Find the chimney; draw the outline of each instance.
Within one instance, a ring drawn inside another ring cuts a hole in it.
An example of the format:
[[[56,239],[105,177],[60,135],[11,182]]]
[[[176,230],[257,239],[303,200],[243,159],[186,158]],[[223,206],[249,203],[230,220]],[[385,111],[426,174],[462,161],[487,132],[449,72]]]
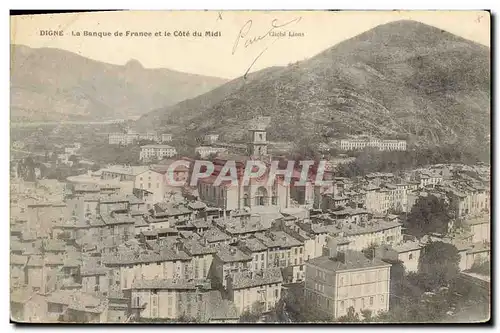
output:
[[[336,260],[341,262],[345,264],[346,263],[345,252],[341,251],[338,251],[337,255]]]

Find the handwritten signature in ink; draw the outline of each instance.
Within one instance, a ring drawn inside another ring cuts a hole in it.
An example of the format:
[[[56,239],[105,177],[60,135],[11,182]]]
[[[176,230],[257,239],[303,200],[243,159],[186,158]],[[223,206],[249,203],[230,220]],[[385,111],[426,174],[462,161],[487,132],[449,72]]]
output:
[[[269,39],[268,37],[272,37],[272,33],[275,29],[284,27],[300,21],[302,17],[298,17],[283,23],[280,23],[277,18],[272,20],[270,29],[264,34],[255,36],[249,36],[253,25],[253,21],[249,20],[243,25],[238,34],[232,49],[232,56],[236,53],[240,45],[240,42],[243,41],[243,47],[247,48],[252,45],[258,44],[264,40]],[[273,39],[257,56],[250,65],[246,71],[243,77],[246,78],[248,73],[253,66],[256,62],[268,49],[272,45],[279,39],[279,36]]]

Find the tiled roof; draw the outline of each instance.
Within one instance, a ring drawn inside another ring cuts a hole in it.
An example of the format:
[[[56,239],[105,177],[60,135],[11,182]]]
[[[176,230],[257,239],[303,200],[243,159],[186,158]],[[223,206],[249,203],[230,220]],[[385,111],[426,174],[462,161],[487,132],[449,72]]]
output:
[[[270,268],[265,270],[257,272],[243,272],[235,273],[232,277],[232,285],[233,289],[240,289],[256,287],[265,285],[281,283],[283,280],[281,270],[278,268]]]
[[[30,256],[28,261],[27,266],[32,267],[40,267],[44,266],[44,262],[41,255],[33,255],[31,256]]]
[[[64,264],[64,260],[62,255],[53,254],[47,253],[46,255],[45,253],[45,257],[44,261],[46,265],[54,265],[61,266]]]
[[[160,213],[162,213],[168,216],[183,215],[190,214],[193,212],[183,204],[163,203],[158,203],[160,204],[155,204],[154,207],[155,212],[162,214]]]
[[[200,243],[199,240],[193,239],[192,240],[188,239],[183,241],[183,247],[187,254],[193,255],[208,254],[212,254],[216,253],[216,249],[206,246]]]
[[[66,251],[66,243],[63,241],[55,239],[47,239],[49,240],[45,240],[43,246],[45,251],[52,252],[62,252]]]
[[[25,288],[14,289],[10,294],[10,301],[13,302],[25,304],[35,293],[32,289],[27,287]]]
[[[206,204],[200,201],[193,201],[195,202],[190,202],[188,205],[189,208],[195,210],[199,210],[204,209],[208,206]]]
[[[211,227],[212,224],[209,222],[203,219],[196,219],[191,221],[190,221],[193,226],[197,228],[207,228]]]
[[[251,261],[252,257],[246,254],[236,247],[232,246],[222,246],[217,252],[216,256],[223,262],[232,262],[247,261]]]
[[[252,252],[258,252],[267,250],[268,247],[265,245],[258,239],[254,237],[251,237],[244,240],[240,241],[241,246],[245,248],[246,248]]]
[[[398,222],[394,221],[380,221],[372,220],[371,224],[367,224],[363,227],[358,225],[351,225],[342,227],[343,232],[347,235],[358,235],[377,232],[398,227],[402,226],[402,224]]]
[[[202,237],[203,238],[207,240],[207,242],[212,243],[228,240],[230,239],[230,236],[229,236],[218,228],[213,227],[203,232]]]
[[[191,256],[189,256],[186,252],[182,251],[177,252],[171,249],[163,249],[158,253],[150,251],[145,253],[123,253],[118,255],[102,257],[103,264],[110,265],[126,265],[158,262],[180,260],[185,260],[183,261],[191,260]]]
[[[13,265],[21,265],[23,266],[27,264],[28,258],[27,256],[18,255],[14,254],[11,254],[10,257],[10,264]]]
[[[483,216],[473,218],[466,220],[466,222],[469,226],[470,225],[489,224],[491,220],[490,216],[487,215]]]
[[[376,267],[387,266],[391,266],[378,258],[368,259],[362,252],[348,250],[344,252],[344,259],[342,259],[342,255],[338,256],[334,259],[332,259],[328,256],[323,256],[310,259],[306,263],[326,269],[330,271],[338,272],[339,271],[359,269]]]
[[[418,242],[416,241],[410,241],[397,245],[393,246],[393,248],[396,252],[401,253],[412,251],[419,250],[424,247]]]

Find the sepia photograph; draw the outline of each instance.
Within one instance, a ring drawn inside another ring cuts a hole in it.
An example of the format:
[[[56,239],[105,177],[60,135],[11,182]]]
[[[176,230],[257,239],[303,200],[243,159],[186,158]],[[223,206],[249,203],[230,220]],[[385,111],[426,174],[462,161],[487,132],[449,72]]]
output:
[[[138,324],[443,324],[488,323],[491,319],[491,41],[490,11],[216,11],[104,11],[27,14],[10,12],[10,234],[10,323],[37,324],[89,323]]]

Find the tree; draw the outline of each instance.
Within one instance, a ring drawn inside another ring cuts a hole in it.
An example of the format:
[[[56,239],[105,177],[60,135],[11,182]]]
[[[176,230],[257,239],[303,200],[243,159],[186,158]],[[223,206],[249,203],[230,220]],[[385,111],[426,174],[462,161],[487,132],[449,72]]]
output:
[[[260,317],[261,316],[257,314],[252,312],[249,310],[245,310],[240,316],[239,322],[244,323],[254,323],[258,321]]]
[[[431,290],[444,285],[448,285],[450,281],[457,277],[460,271],[459,266],[460,256],[456,247],[451,244],[445,243],[438,241],[440,242],[430,242],[423,248],[419,263],[419,281],[426,290]]]
[[[332,318],[323,312],[316,309],[316,307],[307,302],[304,295],[304,289],[301,287],[290,287],[287,292],[284,300],[286,304],[286,308],[291,317],[292,321],[297,322],[302,322],[306,323],[311,322],[333,322]]]
[[[376,253],[377,246],[375,243],[371,243],[370,245],[362,250],[362,253],[369,259],[373,259],[374,255],[375,257],[375,251]]]
[[[175,320],[175,322],[180,323],[196,323],[199,321],[196,318],[188,316],[184,314],[183,314]]]
[[[338,317],[336,321],[339,322],[360,322],[359,313],[356,312],[354,307],[352,306],[348,308],[347,313],[346,315],[339,317]]]
[[[425,197],[420,197],[416,202],[409,214],[406,222],[409,230],[412,234],[418,237],[421,237],[426,234],[434,232],[447,233],[448,229],[448,225],[452,217],[449,211],[449,206],[444,199],[438,198],[432,194]]]
[[[490,275],[491,273],[491,264],[489,260],[485,260],[483,261],[474,261],[474,262],[470,270],[472,272],[473,272],[485,275]]]
[[[372,311],[368,309],[363,309],[361,312],[361,313],[363,317],[363,321],[366,322],[372,322]]]

